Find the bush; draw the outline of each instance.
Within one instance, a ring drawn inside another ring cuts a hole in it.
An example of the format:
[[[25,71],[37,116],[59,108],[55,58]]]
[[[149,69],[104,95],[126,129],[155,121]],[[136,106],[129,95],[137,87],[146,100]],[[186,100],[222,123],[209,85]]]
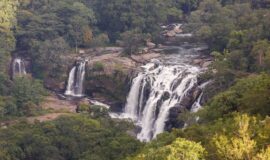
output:
[[[104,71],[104,64],[103,64],[100,62],[95,62],[93,66],[93,71],[96,72],[100,72]]]
[[[270,102],[270,76],[266,74],[262,74],[260,75],[252,76],[239,80],[236,84],[226,91],[218,94],[208,103],[206,107],[199,112],[202,121],[209,121],[217,119],[226,115],[230,114],[235,111],[244,113],[255,114],[259,114],[264,116],[270,114],[270,110],[269,106]]]
[[[30,104],[33,104],[38,106],[42,101],[43,100],[43,96],[47,94],[46,93],[41,82],[40,81],[25,77],[17,77],[14,81],[14,85],[12,88],[11,92],[13,97],[14,97],[16,105],[18,106],[19,110],[24,110],[24,108]],[[34,105],[29,105],[32,106]]]

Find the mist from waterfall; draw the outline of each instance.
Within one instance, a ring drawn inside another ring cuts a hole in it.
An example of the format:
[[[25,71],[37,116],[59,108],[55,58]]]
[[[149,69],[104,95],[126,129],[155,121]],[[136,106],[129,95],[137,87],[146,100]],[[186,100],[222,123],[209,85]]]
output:
[[[19,58],[15,58],[13,61],[12,66],[12,73],[13,77],[16,76],[22,76],[27,74],[26,71],[25,67],[25,63],[24,63],[23,59]]]
[[[86,61],[81,61],[77,63],[76,63],[74,67],[71,70],[69,74],[69,78],[67,83],[66,92],[65,90],[65,95],[77,97],[81,97],[84,96],[83,91],[83,85],[85,77],[85,73]]]
[[[154,60],[146,65],[142,66],[142,71],[133,79],[130,91],[127,100],[125,108],[122,117],[129,118],[136,122],[137,125],[141,127],[141,131],[137,134],[137,138],[142,141],[149,141],[154,138],[165,130],[166,123],[168,120],[170,112],[170,109],[181,106],[181,103],[186,95],[194,89],[194,87],[198,87],[198,76],[202,71],[202,69],[198,67],[190,65],[186,62],[196,53],[196,48],[187,49],[179,47],[178,50],[179,54],[175,54],[166,56],[162,61]],[[200,104],[202,95],[200,95],[198,100],[194,101],[194,111]]]

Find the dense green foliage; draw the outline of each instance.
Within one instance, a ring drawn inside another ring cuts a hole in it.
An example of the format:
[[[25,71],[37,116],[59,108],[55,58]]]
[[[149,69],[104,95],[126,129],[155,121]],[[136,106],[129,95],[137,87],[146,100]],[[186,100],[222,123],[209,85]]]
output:
[[[87,117],[88,116],[69,116],[61,118],[52,122],[41,123],[29,125],[30,124],[22,123],[18,124],[7,129],[0,129],[0,149],[1,147],[0,156],[1,160],[19,159],[22,160],[50,160],[48,159],[58,160],[122,160],[127,155],[135,153],[140,146],[140,143],[136,140],[132,138],[125,133],[125,124],[118,123],[111,121],[94,120]]]
[[[132,158],[130,159],[137,160],[193,160],[198,159],[203,160],[205,156],[206,153],[204,148],[199,144],[194,142],[179,138],[178,138],[171,144],[166,146],[153,149],[154,148],[147,149],[144,151],[145,153],[140,154],[134,158]]]
[[[181,11],[175,7],[176,2],[172,0],[162,1],[164,0],[151,0],[147,1],[137,0],[118,0],[114,1],[102,0],[95,0],[94,2],[90,2],[90,5],[93,6],[97,16],[97,24],[101,31],[106,31],[109,35],[113,41],[119,38],[120,33],[131,30],[135,29],[139,29],[142,33],[154,33],[159,31],[159,25],[168,22],[169,18],[179,20],[181,17]]]
[[[212,122],[211,124],[206,124],[194,125],[184,129],[176,129],[169,133],[164,133],[158,136],[158,138],[145,146],[140,154],[135,159],[145,155],[145,159],[149,158],[150,160],[154,159],[175,160],[166,156],[170,155],[171,151],[164,151],[168,147],[173,147],[177,143],[187,144],[192,144],[192,148],[185,147],[184,152],[182,151],[180,145],[174,148],[178,154],[179,159],[183,153],[195,155],[189,159],[192,160],[202,159],[219,160],[268,160],[270,155],[269,153],[270,133],[270,121],[269,117],[263,119],[260,117],[251,117],[251,116],[235,114],[231,117],[217,120]],[[201,143],[201,145],[196,143],[183,140],[179,142],[179,138],[177,137],[187,138],[185,139]]]
[[[186,29],[194,34],[198,40],[207,43],[210,49],[209,56],[213,56],[214,62],[206,74],[201,77],[212,80],[211,85],[206,89],[208,97],[212,97],[201,111],[195,114],[188,113],[180,114],[179,120],[185,120],[189,126],[183,129],[175,129],[170,133],[160,134],[157,139],[145,145],[125,133],[130,129],[129,124],[110,120],[107,109],[97,106],[80,105],[77,110],[80,114],[74,116],[61,118],[51,122],[31,124],[24,122],[0,129],[0,159],[7,160],[107,160],[119,160],[123,159],[134,160],[198,160],[202,159],[219,160],[270,160],[270,106],[270,8],[269,0],[246,0],[242,1],[220,0],[85,0],[0,0],[0,120],[24,116],[33,116],[38,112],[45,93],[41,82],[29,77],[17,77],[11,80],[7,73],[11,56],[25,57],[31,61],[31,69],[34,77],[43,80],[50,79],[63,80],[65,74],[66,59],[69,55],[74,53],[78,54],[78,48],[101,47],[113,44],[120,44],[128,56],[134,53],[148,40],[158,40],[161,25],[173,22],[187,22]],[[96,73],[98,79],[107,79],[117,82],[117,78],[99,75],[104,69],[103,64],[96,62],[91,73]],[[119,88],[117,92],[122,93],[124,89],[116,85],[112,87]],[[116,93],[107,93],[108,97],[114,97]],[[87,81],[94,77],[89,75]],[[194,119],[199,116],[199,121]]]
[[[15,48],[15,40],[13,32],[14,28],[14,27],[16,24],[16,12],[18,3],[17,0],[1,0],[0,3],[0,72],[4,72],[6,73],[8,71],[7,66],[7,62],[9,61],[10,57],[10,52],[14,50]]]
[[[270,76],[266,74],[264,74],[257,76],[251,76],[247,78],[240,80],[232,87],[226,91],[221,93],[214,97],[204,109],[199,113],[202,121],[211,121],[227,115],[237,111],[239,112],[253,114],[259,114],[263,116],[270,115],[270,106],[269,108],[270,100]]]
[[[29,116],[33,115],[39,111],[40,111],[40,109],[39,105],[46,93],[40,81],[34,80],[30,78],[24,77],[18,77],[12,82],[8,82],[9,84],[8,89],[4,87],[4,92],[0,94],[0,119],[6,119],[12,117],[25,116],[23,115]],[[6,81],[8,80],[4,80],[2,81]]]
[[[18,8],[17,17],[18,24],[15,32],[17,43],[16,47],[17,55],[26,56],[33,60],[32,68],[35,78],[42,78],[47,77],[61,79],[61,66],[57,66],[56,61],[61,65],[61,60],[56,57],[60,57],[65,54],[74,52],[65,50],[69,48],[74,48],[76,53],[78,53],[78,47],[82,48],[87,47],[97,47],[107,45],[115,42],[120,39],[124,41],[124,47],[127,47],[128,54],[135,53],[139,47],[143,44],[145,38],[140,35],[149,35],[155,38],[159,33],[161,24],[165,24],[171,21],[178,21],[182,19],[182,7],[188,12],[196,7],[197,1],[190,3],[182,1],[176,1],[172,0],[168,1],[156,0],[145,1],[137,0],[132,1],[124,0],[111,1],[105,0],[84,1],[62,0],[57,1],[51,0],[38,0],[37,1],[21,0]],[[133,47],[134,38],[137,41]],[[52,47],[57,44],[59,47]],[[136,29],[136,34],[132,33]],[[132,35],[139,37],[133,38]],[[52,73],[55,68],[57,70]],[[43,58],[48,56],[48,59]]]

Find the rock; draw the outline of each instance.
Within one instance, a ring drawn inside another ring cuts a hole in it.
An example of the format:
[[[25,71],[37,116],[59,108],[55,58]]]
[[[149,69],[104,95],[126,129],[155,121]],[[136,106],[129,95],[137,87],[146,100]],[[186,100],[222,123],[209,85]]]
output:
[[[85,51],[81,49],[79,50],[79,54],[85,54]]]
[[[165,101],[169,99],[170,97],[170,93],[169,92],[165,92],[162,96],[161,100],[162,98],[162,101]]]
[[[56,80],[48,78],[47,77],[44,81],[44,84],[45,88],[46,88],[53,91],[58,92],[62,92],[64,91],[66,86],[64,81],[60,82]]]
[[[173,31],[177,34],[179,34],[183,32],[183,30],[179,27],[175,27]]]
[[[203,61],[203,59],[194,59],[192,63],[192,64],[196,65],[200,65]]]
[[[196,88],[192,95],[193,100],[195,100],[199,97],[202,92],[202,89],[198,87],[196,87]]]
[[[113,101],[115,102],[111,102],[109,103],[110,107],[110,111],[117,113],[119,113],[123,112],[124,104],[123,102],[119,101]]]
[[[184,125],[185,123],[181,121],[178,120],[178,116],[180,112],[181,113],[183,109],[184,108],[179,107],[180,104],[177,105],[177,106],[170,109],[169,114],[169,118],[167,122],[166,121],[165,130],[167,131],[171,131],[173,127],[174,128],[180,128],[184,127]]]
[[[148,48],[152,49],[156,47],[156,44],[149,41],[146,43],[146,44]]]
[[[143,54],[145,54],[149,52],[149,48],[143,48],[142,51]]]
[[[200,95],[202,91],[201,90],[198,86],[194,86],[193,88],[189,90],[187,94],[185,95],[180,103],[180,105],[184,107],[189,110],[190,110],[193,104],[199,96]]]
[[[167,37],[175,37],[176,35],[176,34],[172,29],[170,32],[169,30],[166,34]]]
[[[203,63],[202,66],[204,68],[208,68],[212,63],[212,61],[207,61]]]
[[[175,27],[177,27],[177,24],[168,24],[170,25],[166,26],[166,29],[169,30],[174,30]]]

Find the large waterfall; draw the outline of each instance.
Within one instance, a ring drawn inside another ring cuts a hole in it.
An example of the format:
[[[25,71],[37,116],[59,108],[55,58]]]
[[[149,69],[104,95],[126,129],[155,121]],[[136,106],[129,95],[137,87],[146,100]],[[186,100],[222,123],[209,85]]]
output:
[[[77,97],[82,97],[83,95],[83,86],[85,75],[85,71],[86,61],[79,61],[81,62],[77,62],[73,68],[71,70],[69,74],[69,78],[67,83],[66,92],[65,90],[65,95]]]
[[[16,76],[22,76],[26,74],[25,64],[23,60],[20,58],[16,58],[13,60],[12,67],[12,73],[13,77]]]
[[[166,56],[163,61],[155,60],[143,66],[142,65],[142,70],[133,80],[132,85],[127,100],[123,116],[130,118],[135,121],[137,125],[141,127],[141,131],[137,134],[137,138],[142,141],[148,141],[164,131],[170,112],[173,107],[181,107],[181,103],[190,92],[196,87],[203,87],[198,85],[198,81],[197,77],[202,70],[200,67],[192,66],[187,61],[197,54],[198,48],[191,48],[187,49],[179,47],[178,49],[178,54],[171,54]],[[200,107],[200,100],[202,95],[200,95],[197,100],[195,99],[192,106],[193,109]]]

